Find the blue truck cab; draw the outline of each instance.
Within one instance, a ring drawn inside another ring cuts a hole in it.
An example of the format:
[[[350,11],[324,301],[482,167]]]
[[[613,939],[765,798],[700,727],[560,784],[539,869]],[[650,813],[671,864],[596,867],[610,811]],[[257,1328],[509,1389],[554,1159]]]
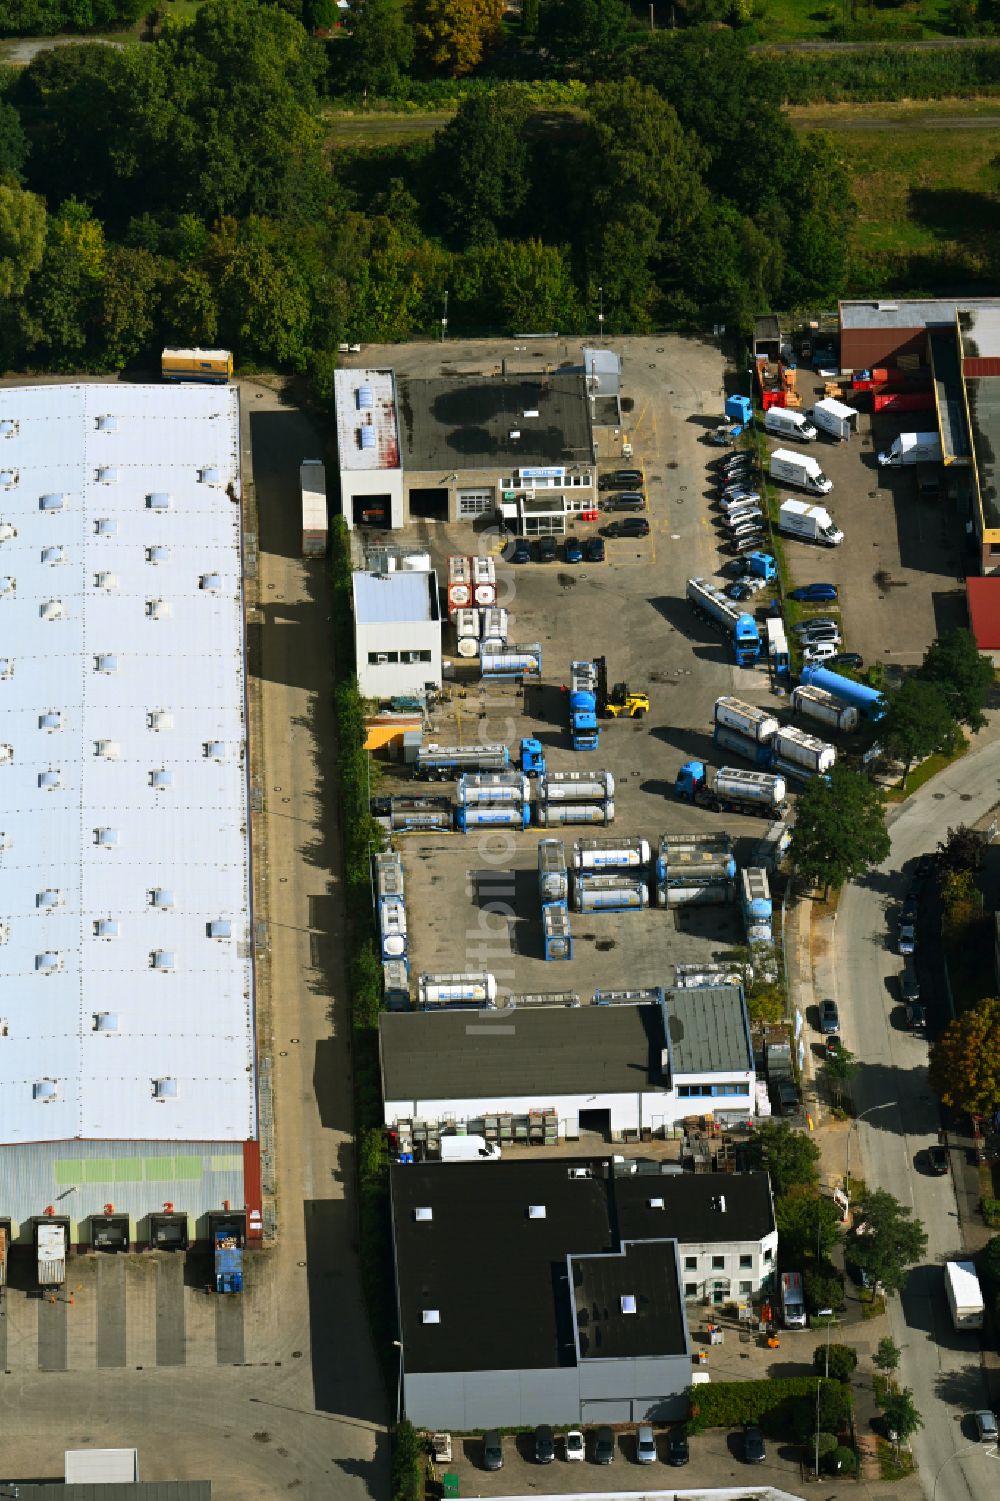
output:
[[[524,774],[530,776],[541,776],[545,774],[546,766],[543,746],[539,740],[532,738],[524,738],[520,744],[521,769]]]

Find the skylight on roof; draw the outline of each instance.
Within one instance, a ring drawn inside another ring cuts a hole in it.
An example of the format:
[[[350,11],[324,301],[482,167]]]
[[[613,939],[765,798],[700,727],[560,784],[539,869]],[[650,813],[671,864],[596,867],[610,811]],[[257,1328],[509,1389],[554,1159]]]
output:
[[[60,711],[56,710],[49,710],[40,714],[38,718],[38,724],[40,729],[50,732],[59,731],[62,727],[62,716]]]
[[[96,520],[95,527],[96,534],[101,536],[108,537],[116,536],[118,532],[118,522],[116,518],[101,517]]]
[[[172,508],[172,496],[166,492],[154,492],[147,495],[147,507],[152,510],[168,510]]]
[[[64,509],[66,498],[64,494],[60,492],[54,492],[41,495],[39,499],[39,509],[42,511],[58,511]]]
[[[622,1294],[620,1301],[621,1311],[623,1315],[629,1315],[636,1314],[637,1310],[637,1304],[635,1296],[631,1294]]]

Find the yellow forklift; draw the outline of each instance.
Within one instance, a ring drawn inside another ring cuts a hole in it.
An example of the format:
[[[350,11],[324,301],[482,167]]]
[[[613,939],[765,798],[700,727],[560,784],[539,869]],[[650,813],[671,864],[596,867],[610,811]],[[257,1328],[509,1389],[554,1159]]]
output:
[[[602,656],[594,659],[597,672],[597,711],[599,716],[612,719],[627,718],[641,718],[650,711],[650,701],[647,693],[643,691],[632,691],[626,682],[615,683],[609,691],[608,686],[606,658]]]

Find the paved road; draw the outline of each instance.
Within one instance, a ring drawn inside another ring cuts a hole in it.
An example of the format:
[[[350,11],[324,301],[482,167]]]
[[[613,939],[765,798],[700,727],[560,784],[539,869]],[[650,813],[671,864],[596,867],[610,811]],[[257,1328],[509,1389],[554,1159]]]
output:
[[[936,846],[949,827],[978,820],[1000,799],[1000,746],[988,742],[916,793],[892,824],[892,855],[866,882],[845,889],[838,912],[834,983],[845,1022],[845,1042],[861,1061],[855,1094],[858,1113],[889,1101],[892,1105],[860,1122],[854,1135],[855,1171],[861,1170],[868,1185],[887,1189],[911,1207],[928,1232],[927,1257],[911,1274],[903,1297],[889,1305],[893,1336],[902,1349],[901,1382],[912,1389],[925,1426],[912,1443],[926,1495],[934,1501],[985,1501],[1000,1493],[1000,1459],[990,1463],[982,1449],[970,1443],[969,1412],[987,1405],[987,1392],[979,1366],[978,1339],[954,1333],[943,1294],[941,1263],[962,1249],[952,1178],[932,1178],[913,1167],[918,1153],[937,1138],[937,1107],[926,1080],[927,1044],[893,1024],[899,1007],[897,977],[901,962],[889,946],[895,906],[906,889],[915,858]]]

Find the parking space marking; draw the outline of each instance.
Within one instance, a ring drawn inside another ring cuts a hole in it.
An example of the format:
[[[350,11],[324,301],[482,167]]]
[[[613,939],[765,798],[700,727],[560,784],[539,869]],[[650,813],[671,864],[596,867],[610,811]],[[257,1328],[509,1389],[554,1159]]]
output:
[[[180,1253],[161,1256],[156,1269],[156,1307],[155,1311],[156,1363],[160,1366],[178,1366],[186,1364],[186,1333],[184,1291],[184,1259]]]
[[[243,1297],[228,1295],[219,1295],[215,1300],[216,1326],[216,1360],[219,1365],[242,1364],[245,1358],[244,1309]]]
[[[61,1291],[57,1294],[44,1294],[37,1302],[37,1362],[39,1370],[66,1370],[68,1341],[67,1318],[69,1307],[66,1294]]]
[[[122,1255],[101,1254],[97,1263],[96,1292],[96,1363],[98,1367],[123,1367],[126,1363],[126,1304],[125,1259]]]

